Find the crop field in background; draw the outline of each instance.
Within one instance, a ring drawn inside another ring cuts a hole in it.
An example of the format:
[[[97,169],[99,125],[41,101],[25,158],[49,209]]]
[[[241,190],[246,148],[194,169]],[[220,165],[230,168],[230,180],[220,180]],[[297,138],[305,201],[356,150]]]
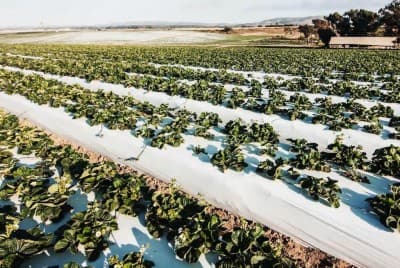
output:
[[[0,267],[37,267],[45,265],[111,267],[179,267],[242,267],[351,266],[395,267],[399,262],[400,225],[400,53],[396,51],[307,49],[297,48],[234,48],[67,45],[0,45],[0,110],[0,165]],[[76,146],[106,157],[95,161]],[[50,133],[70,142],[76,147],[54,142]],[[289,249],[294,244],[299,248],[300,255]],[[77,197],[86,200],[86,205],[78,204]],[[308,253],[306,248],[297,242],[315,248]],[[140,230],[142,239],[135,231]]]
[[[204,28],[182,29],[158,29],[116,30],[107,30],[99,31],[89,30],[83,31],[66,29],[58,31],[51,30],[45,31],[30,30],[28,29],[24,32],[0,31],[0,43],[15,44],[102,44],[125,45],[129,44],[144,45],[196,45],[219,46],[252,46],[256,45],[263,46],[308,46],[305,40],[301,38],[301,35],[296,28],[289,33],[284,32],[284,27],[274,27],[260,28],[236,28],[231,32],[227,33],[223,31],[223,28]]]
[[[49,43],[72,44],[178,44],[184,44],[218,42],[228,38],[227,35],[222,34],[194,31],[171,30],[167,31],[161,30],[149,30],[133,31],[116,30],[112,31],[60,31],[13,33],[0,33],[0,43]]]

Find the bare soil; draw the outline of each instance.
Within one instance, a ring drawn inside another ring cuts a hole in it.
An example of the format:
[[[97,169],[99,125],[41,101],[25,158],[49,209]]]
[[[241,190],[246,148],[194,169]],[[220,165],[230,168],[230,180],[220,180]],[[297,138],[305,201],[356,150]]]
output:
[[[272,26],[268,27],[245,27],[231,28],[233,29],[225,34],[236,34],[244,36],[259,36],[261,35],[267,37],[277,37],[291,39],[297,39],[303,36],[299,31],[297,26]],[[225,33],[223,28],[198,28],[194,30],[203,31],[213,33]]]

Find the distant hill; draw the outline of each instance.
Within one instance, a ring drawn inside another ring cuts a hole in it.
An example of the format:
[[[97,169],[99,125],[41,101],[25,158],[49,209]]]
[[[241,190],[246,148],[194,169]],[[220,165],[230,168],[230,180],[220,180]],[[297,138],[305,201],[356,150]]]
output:
[[[162,29],[167,28],[190,28],[194,27],[205,28],[222,27],[226,26],[237,27],[243,26],[252,27],[256,27],[260,25],[264,26],[279,25],[291,25],[312,24],[312,19],[319,19],[324,18],[321,16],[309,16],[305,17],[284,17],[268,19],[262,21],[249,23],[241,23],[237,24],[227,23],[210,23],[188,22],[148,21],[137,21],[116,23],[92,25],[72,26],[61,26],[31,27],[4,27],[0,26],[0,29],[3,33],[7,30],[12,32],[19,31],[24,32],[28,31],[53,30],[72,30],[79,29],[77,30],[88,29],[113,29],[136,28],[158,28]]]
[[[140,21],[132,22],[127,22],[108,25],[110,27],[120,27],[141,26],[164,27],[175,27],[179,28],[192,27],[222,27],[226,25],[233,26],[250,26],[254,27],[260,25],[266,26],[275,25],[291,25],[312,24],[312,19],[322,19],[324,16],[308,16],[306,17],[285,17],[275,18],[264,20],[259,22],[247,23],[234,24],[226,23],[209,23],[187,22],[176,22],[148,21],[138,22]]]
[[[274,25],[297,25],[308,24],[312,24],[312,20],[317,19],[321,19],[324,17],[322,16],[309,16],[305,17],[285,17],[275,18],[269,19],[254,23],[250,23],[242,24],[241,25],[248,26],[269,25],[267,26]]]

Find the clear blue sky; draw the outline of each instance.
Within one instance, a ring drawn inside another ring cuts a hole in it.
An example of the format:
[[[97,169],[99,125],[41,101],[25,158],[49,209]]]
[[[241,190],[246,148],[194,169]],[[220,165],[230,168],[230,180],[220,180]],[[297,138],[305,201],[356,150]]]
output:
[[[171,21],[194,22],[224,22],[228,23],[251,22],[277,17],[319,15],[325,15],[334,11],[343,11],[353,8],[363,8],[377,11],[391,0],[147,0],[143,1],[133,0],[0,0],[0,27],[18,26],[79,25],[86,25],[142,21]]]

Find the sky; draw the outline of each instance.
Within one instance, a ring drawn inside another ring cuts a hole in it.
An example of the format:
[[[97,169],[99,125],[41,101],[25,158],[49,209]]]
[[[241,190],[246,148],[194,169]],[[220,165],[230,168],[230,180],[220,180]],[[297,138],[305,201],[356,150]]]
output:
[[[228,23],[256,22],[261,20],[279,17],[294,17],[326,15],[335,11],[343,12],[352,8],[362,8],[376,11],[391,1],[385,0],[255,0],[147,0],[143,1],[133,0],[0,0],[0,28],[28,26],[66,26],[89,25],[131,22],[154,21],[183,22]]]

